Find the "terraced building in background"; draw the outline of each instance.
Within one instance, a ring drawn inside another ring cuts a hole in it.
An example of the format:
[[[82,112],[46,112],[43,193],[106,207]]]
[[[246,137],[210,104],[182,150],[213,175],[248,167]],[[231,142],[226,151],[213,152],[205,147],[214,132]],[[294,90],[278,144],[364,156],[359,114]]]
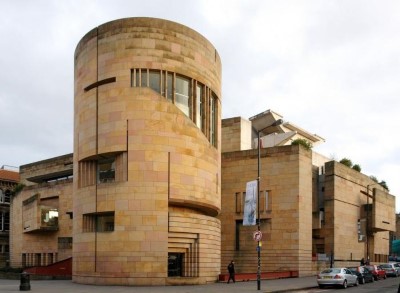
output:
[[[216,217],[221,207],[220,141],[221,123],[221,64],[219,55],[210,42],[192,29],[170,21],[148,18],[128,18],[114,21],[101,25],[86,34],[78,44],[75,53],[75,84],[73,222],[73,280],[80,283],[131,285],[163,285],[167,283],[204,283],[215,280],[220,270],[220,222]]]
[[[12,193],[14,189],[17,185],[19,181],[19,173],[13,168],[9,168],[6,166],[2,166],[0,169],[0,268],[4,267],[9,265],[10,251],[9,239],[10,227],[10,205]]]

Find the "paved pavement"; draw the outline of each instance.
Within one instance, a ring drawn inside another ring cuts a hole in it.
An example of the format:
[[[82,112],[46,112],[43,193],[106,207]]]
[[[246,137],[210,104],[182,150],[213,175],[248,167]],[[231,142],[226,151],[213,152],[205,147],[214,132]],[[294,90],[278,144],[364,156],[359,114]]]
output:
[[[260,286],[260,290],[257,290],[257,282],[253,281],[232,283],[228,284],[224,283],[216,283],[204,285],[172,286],[141,287],[125,286],[100,286],[76,284],[69,280],[30,280],[30,291],[44,293],[65,293],[69,292],[78,293],[151,293],[232,293],[259,292],[289,292],[298,289],[309,289],[317,286],[315,275],[310,277],[290,278],[286,279],[266,280],[262,280]],[[12,280],[0,279],[0,293],[7,293],[20,291],[20,280]]]

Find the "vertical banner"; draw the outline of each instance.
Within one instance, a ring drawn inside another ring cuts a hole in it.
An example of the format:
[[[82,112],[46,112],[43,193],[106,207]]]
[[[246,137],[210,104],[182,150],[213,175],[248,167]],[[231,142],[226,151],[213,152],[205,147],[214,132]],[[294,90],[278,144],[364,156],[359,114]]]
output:
[[[243,225],[246,226],[256,225],[256,217],[257,195],[257,180],[247,182],[246,187],[246,195],[245,199],[244,208]]]

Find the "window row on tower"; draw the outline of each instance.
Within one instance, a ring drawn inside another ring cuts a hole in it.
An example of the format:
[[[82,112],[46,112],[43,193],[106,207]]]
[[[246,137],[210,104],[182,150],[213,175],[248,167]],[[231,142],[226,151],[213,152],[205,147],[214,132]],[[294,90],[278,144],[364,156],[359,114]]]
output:
[[[194,79],[176,73],[163,70],[159,70],[140,68],[131,70],[131,87],[146,87],[150,88],[173,103],[188,117],[192,120],[208,139],[213,146],[217,147],[217,124],[218,98],[216,94],[208,87]]]

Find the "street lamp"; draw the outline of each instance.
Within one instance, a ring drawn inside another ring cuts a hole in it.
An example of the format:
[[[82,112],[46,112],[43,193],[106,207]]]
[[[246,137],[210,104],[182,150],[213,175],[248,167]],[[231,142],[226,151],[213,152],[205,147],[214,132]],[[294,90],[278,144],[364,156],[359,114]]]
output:
[[[260,225],[260,170],[261,164],[260,155],[261,157],[260,150],[260,133],[267,128],[270,127],[281,125],[283,122],[282,118],[269,125],[260,130],[257,130],[258,140],[257,139],[258,145],[258,164],[257,185],[257,193],[258,191],[257,200],[257,228],[259,232],[261,230]],[[260,290],[261,284],[261,251],[260,240],[258,240],[257,243],[258,262],[257,277],[257,290]]]

